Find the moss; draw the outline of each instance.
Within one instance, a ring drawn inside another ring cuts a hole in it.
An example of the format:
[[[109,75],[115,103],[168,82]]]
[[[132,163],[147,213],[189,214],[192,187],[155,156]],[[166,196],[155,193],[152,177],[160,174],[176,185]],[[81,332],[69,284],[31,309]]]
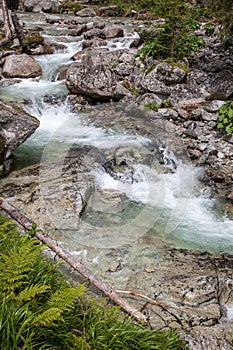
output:
[[[172,58],[168,58],[163,61],[168,63],[173,67],[177,67],[181,69],[187,74],[188,74],[189,70],[187,65],[182,61],[177,61],[176,59]]]
[[[157,113],[158,109],[163,108],[173,108],[173,106],[170,100],[163,100],[160,105],[155,104],[157,103],[152,102],[146,103],[144,106],[146,110],[150,109],[156,111]]]
[[[31,46],[32,46],[44,43],[44,39],[40,34],[40,33],[36,31],[31,31],[33,32],[29,32],[25,37],[25,41],[26,45]]]

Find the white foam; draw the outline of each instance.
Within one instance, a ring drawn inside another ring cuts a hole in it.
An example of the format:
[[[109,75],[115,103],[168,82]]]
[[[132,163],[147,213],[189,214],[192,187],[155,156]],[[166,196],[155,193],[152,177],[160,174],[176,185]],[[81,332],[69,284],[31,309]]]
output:
[[[135,174],[139,180],[130,184],[121,180],[117,180],[113,178],[102,169],[96,172],[96,184],[103,189],[110,189],[117,190],[126,194],[129,199],[155,208],[155,214],[159,212],[159,217],[156,221],[156,229],[160,234],[168,239],[184,241],[188,244],[193,245],[212,250],[220,250],[232,252],[233,242],[233,221],[225,217],[218,217],[214,209],[215,204],[215,200],[207,197],[198,190],[198,180],[199,172],[191,165],[187,165],[179,164],[176,173],[172,173],[160,174],[146,166],[140,165],[135,165]],[[140,177],[136,174],[140,172]]]
[[[233,323],[233,304],[230,304],[226,306],[227,312],[227,321]]]

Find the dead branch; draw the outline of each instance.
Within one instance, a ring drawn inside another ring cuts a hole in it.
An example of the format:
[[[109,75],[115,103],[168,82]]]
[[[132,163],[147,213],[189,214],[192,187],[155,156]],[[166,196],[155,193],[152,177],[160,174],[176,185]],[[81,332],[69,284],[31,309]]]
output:
[[[96,276],[87,268],[79,261],[74,259],[69,252],[58,246],[56,241],[51,238],[44,232],[36,231],[35,236],[44,244],[45,244],[52,250],[61,258],[68,263],[71,267],[77,271],[87,280],[93,285],[107,296],[111,300],[116,304],[120,306],[122,309],[128,313],[135,319],[146,325],[147,321],[146,316],[144,315],[134,307],[127,302],[122,298],[113,290],[109,287],[100,279]],[[0,209],[2,209],[27,230],[31,230],[33,222],[29,219],[17,209],[6,201],[4,198],[0,198]]]
[[[4,45],[11,41],[12,37],[12,31],[11,26],[9,13],[7,5],[6,0],[2,0],[2,8],[4,24],[5,36],[0,42],[0,46],[3,45]]]
[[[148,301],[147,302],[146,305],[148,303],[152,304],[157,305],[174,317],[181,326],[183,327],[183,325],[181,321],[176,314],[175,314],[171,311],[165,306],[159,302],[149,297],[139,293],[137,293],[133,291],[120,290],[116,290],[117,293],[120,293],[130,295],[136,296],[144,299]],[[145,306],[144,307],[145,309]]]

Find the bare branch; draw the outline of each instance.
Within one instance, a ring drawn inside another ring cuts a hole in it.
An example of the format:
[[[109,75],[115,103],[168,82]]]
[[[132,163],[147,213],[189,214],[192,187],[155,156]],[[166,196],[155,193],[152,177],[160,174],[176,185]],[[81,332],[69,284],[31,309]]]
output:
[[[139,293],[132,291],[120,290],[116,290],[117,293],[120,293],[130,295],[136,296],[144,299],[148,301],[146,302],[152,304],[157,305],[174,317],[181,326],[183,327],[183,325],[181,321],[176,314],[175,314],[171,311],[165,306],[159,302],[149,297]],[[146,306],[145,304],[144,308]]]

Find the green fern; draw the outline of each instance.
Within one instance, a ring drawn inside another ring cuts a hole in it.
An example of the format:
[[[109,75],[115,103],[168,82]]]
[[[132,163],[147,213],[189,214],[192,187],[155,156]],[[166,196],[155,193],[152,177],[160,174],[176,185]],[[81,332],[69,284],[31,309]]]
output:
[[[43,294],[44,293],[48,290],[52,288],[50,287],[45,285],[41,285],[37,284],[35,285],[31,285],[22,290],[17,297],[17,300],[20,301],[28,301],[32,299],[39,294]]]
[[[16,248],[16,250],[11,250],[6,254],[1,254],[0,268],[0,272],[1,286],[3,291],[10,291],[14,292],[22,286],[28,283],[28,273],[33,270],[34,261],[38,256],[39,252],[41,251],[41,247],[39,245],[35,245],[33,240],[30,240],[26,237],[20,237],[21,246]]]
[[[56,307],[58,304],[62,311],[68,311],[74,308],[76,302],[78,297],[83,296],[86,289],[84,285],[83,284],[76,287],[69,287],[62,290],[56,291],[51,297],[48,303],[49,308],[50,307]]]
[[[54,321],[64,322],[62,314],[67,311],[71,311],[74,307],[76,303],[78,297],[83,296],[85,291],[85,285],[80,285],[76,287],[70,287],[60,290],[59,290],[52,294],[52,295],[48,301],[47,305],[48,309],[38,316],[33,320],[33,324],[37,326],[50,326],[55,325]]]
[[[62,315],[63,310],[61,308],[57,307],[51,307],[34,318],[32,324],[35,326],[53,326],[55,325],[55,321],[64,322]]]

